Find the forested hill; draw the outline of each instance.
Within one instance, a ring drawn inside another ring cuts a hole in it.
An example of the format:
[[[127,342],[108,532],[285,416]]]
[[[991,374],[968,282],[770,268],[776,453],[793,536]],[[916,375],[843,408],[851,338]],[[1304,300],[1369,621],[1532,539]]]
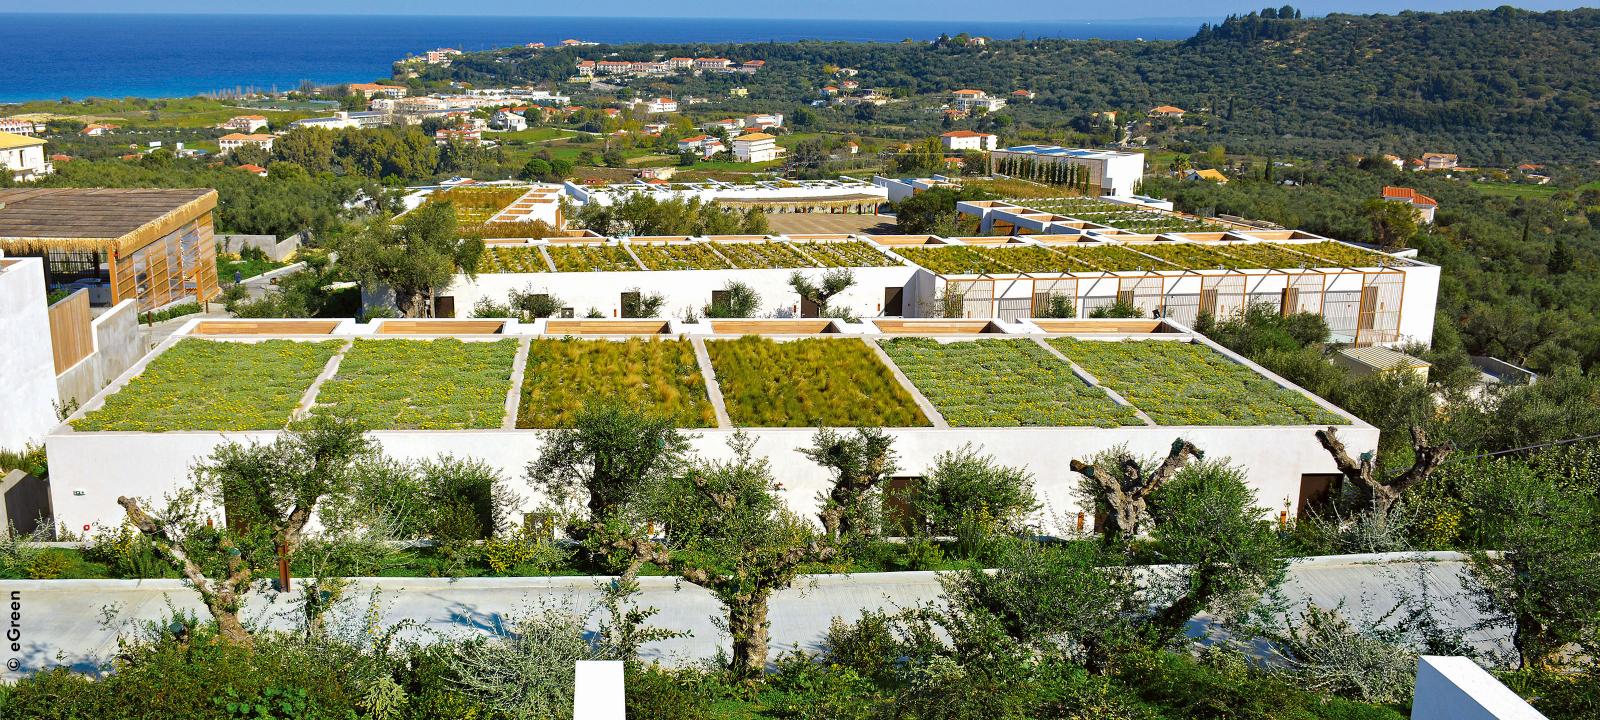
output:
[[[570,75],[574,59],[616,53],[627,59],[676,54],[767,60],[767,68],[753,76],[737,76],[756,100],[801,103],[830,79],[821,70],[827,65],[859,69],[862,86],[888,89],[904,95],[928,95],[970,86],[1001,94],[1023,87],[1039,94],[1032,107],[1009,110],[1031,125],[1048,123],[1040,108],[1066,119],[1097,110],[1144,110],[1162,103],[1199,111],[1204,125],[1185,138],[1263,152],[1456,152],[1467,164],[1600,159],[1600,9],[1536,13],[1504,7],[1490,11],[1282,19],[1255,13],[1203,28],[1191,39],[1179,42],[993,40],[985,47],[919,43],[882,44],[809,42],[730,45],[636,45],[536,51],[518,49],[467,57],[443,72],[453,79],[480,81],[553,80]],[[688,91],[715,84],[716,79],[668,80]]]

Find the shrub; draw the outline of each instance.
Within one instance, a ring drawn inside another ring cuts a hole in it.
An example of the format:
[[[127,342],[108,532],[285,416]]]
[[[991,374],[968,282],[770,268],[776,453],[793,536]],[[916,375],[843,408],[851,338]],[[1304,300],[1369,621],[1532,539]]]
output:
[[[937,535],[957,535],[967,538],[981,538],[992,534],[1020,532],[1028,515],[1039,507],[1033,493],[1033,477],[1026,469],[1000,465],[990,456],[981,454],[969,444],[957,450],[939,454],[924,479],[913,490],[909,504],[921,516],[930,532]]]

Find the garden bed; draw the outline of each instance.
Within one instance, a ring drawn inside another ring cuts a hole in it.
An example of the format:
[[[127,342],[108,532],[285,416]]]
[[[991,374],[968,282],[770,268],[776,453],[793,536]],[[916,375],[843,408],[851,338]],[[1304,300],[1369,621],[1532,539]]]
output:
[[[580,408],[601,398],[616,399],[631,407],[670,417],[680,427],[715,427],[716,417],[691,343],[684,340],[653,340],[634,338],[621,341],[565,339],[533,339],[528,354],[517,421],[519,428],[550,428],[570,426]]]
[[[793,243],[797,249],[823,267],[892,267],[900,264],[870,244],[859,240],[825,241]]]
[[[1159,258],[1180,267],[1197,270],[1224,269],[1253,269],[1265,267],[1251,260],[1230,255],[1208,247],[1193,243],[1152,242],[1128,246],[1133,250]]]
[[[974,248],[962,246],[938,246],[936,247],[908,247],[896,248],[896,252],[907,260],[940,275],[994,274],[1016,274],[1017,270],[985,254]]]
[[[1247,265],[1243,264],[1236,266],[1243,268],[1253,267],[1266,268],[1289,269],[1318,266],[1319,262],[1314,258],[1285,249],[1293,246],[1285,246],[1268,243],[1235,243],[1216,246],[1218,251],[1252,264]]]
[[[1220,426],[1267,425],[1348,424],[1348,420],[1326,410],[1302,394],[1280,386],[1200,343],[1158,340],[1101,341],[1054,337],[1047,341],[1103,384],[1114,390],[1161,425],[1209,425]]]
[[[1330,262],[1333,267],[1371,267],[1405,265],[1404,261],[1384,254],[1334,241],[1323,241],[1305,244],[1292,244],[1282,246],[1294,251],[1305,253]]]
[[[639,271],[640,267],[626,249],[618,245],[551,245],[546,248],[557,272]]]
[[[304,342],[288,340],[269,340],[252,343],[185,339],[175,344],[153,360],[121,390],[108,397],[104,405],[71,424],[78,431],[126,431],[159,432],[184,430],[207,431],[269,430],[283,428],[307,390],[342,344],[338,341]]]
[[[633,244],[632,249],[634,254],[648,270],[689,270],[730,269],[734,266],[703,242],[683,244],[649,245]]]
[[[1137,253],[1125,247],[1112,245],[1087,245],[1083,246],[1057,246],[1056,251],[1077,259],[1101,270],[1113,272],[1136,271],[1179,270],[1178,266]]]
[[[753,335],[738,339],[706,342],[731,422],[746,427],[877,426],[902,427],[930,425],[909,392],[901,387],[870,347],[856,339],[804,339],[780,342]]]
[[[800,268],[816,267],[817,263],[813,262],[790,245],[782,242],[728,242],[715,245],[718,252],[739,267],[745,269]]]
[[[426,203],[431,204],[450,202],[459,225],[477,225],[487,221],[527,192],[526,187],[460,187],[434,192],[427,196]]]
[[[337,374],[320,387],[314,413],[356,419],[372,430],[419,429],[433,430],[498,428],[502,425],[517,341],[509,339],[490,342],[466,342],[454,339],[430,340],[358,340],[341,360]]]
[[[480,257],[476,272],[484,274],[505,273],[538,273],[549,272],[550,268],[541,253],[538,247],[497,247],[491,246],[486,248]]]
[[[1116,404],[1102,390],[1090,386],[1073,374],[1069,366],[1030,339],[1000,339],[941,343],[933,339],[907,337],[881,340],[880,345],[918,390],[932,402],[950,425],[959,427],[1074,426],[1114,427],[1143,424],[1132,408]]]

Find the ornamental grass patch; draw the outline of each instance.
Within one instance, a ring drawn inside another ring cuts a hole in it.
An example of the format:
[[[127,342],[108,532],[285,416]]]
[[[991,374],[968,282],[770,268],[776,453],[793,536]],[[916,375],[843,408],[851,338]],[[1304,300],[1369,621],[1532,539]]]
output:
[[[632,407],[672,418],[681,427],[715,427],[716,419],[691,342],[683,340],[662,340],[631,338],[621,341],[541,338],[532,340],[527,360],[517,422],[518,428],[553,428],[570,426],[577,412],[586,404],[602,399],[617,399]]]
[[[1047,341],[1106,386],[1110,387],[1161,425],[1308,425],[1349,424],[1346,420],[1324,409],[1300,393],[1280,387],[1259,374],[1198,343],[1158,340],[1096,341],[1054,337]]]
[[[795,247],[822,267],[892,267],[900,264],[870,244],[859,240],[830,241],[800,242],[794,243]]]
[[[641,269],[626,249],[618,245],[549,245],[547,251],[557,271],[564,272],[637,271]]]
[[[537,247],[487,247],[480,257],[477,272],[482,274],[505,273],[541,273],[551,271]]]
[[[319,388],[315,413],[355,419],[372,430],[415,429],[436,430],[501,428],[517,342],[510,339],[488,342],[466,342],[455,339],[429,340],[358,340],[342,359],[336,374]]]
[[[931,271],[943,275],[988,274],[1014,274],[1017,270],[973,248],[965,246],[897,247],[896,252],[907,260]]]
[[[1099,388],[1092,387],[1072,373],[1070,366],[1029,339],[994,339],[941,343],[933,339],[904,337],[879,341],[882,348],[951,426],[982,427],[1048,426],[1053,427],[1082,426],[1112,427],[1143,424],[1132,408],[1116,404]]]
[[[781,342],[754,335],[737,339],[706,342],[729,417],[735,425],[746,427],[805,427],[821,425],[839,427],[887,426],[891,427],[926,426],[930,424],[909,393],[896,380],[871,349],[858,339],[803,339]]]
[[[1327,261],[1333,266],[1342,267],[1370,267],[1402,265],[1403,261],[1381,253],[1334,241],[1321,241],[1307,244],[1288,244],[1283,246],[1295,251],[1308,254]]]
[[[739,242],[719,243],[715,246],[718,252],[742,269],[802,268],[816,267],[817,263],[812,262],[790,245],[782,242],[760,241],[762,242]]]
[[[280,429],[286,424],[308,388],[343,343],[339,341],[304,342],[287,340],[269,340],[253,343],[184,339],[161,354],[102,406],[72,424],[77,431],[127,431],[158,432],[188,430],[235,431]]]
[[[707,245],[703,243],[652,245],[633,244],[631,249],[647,269],[656,270],[732,269],[732,265]]]

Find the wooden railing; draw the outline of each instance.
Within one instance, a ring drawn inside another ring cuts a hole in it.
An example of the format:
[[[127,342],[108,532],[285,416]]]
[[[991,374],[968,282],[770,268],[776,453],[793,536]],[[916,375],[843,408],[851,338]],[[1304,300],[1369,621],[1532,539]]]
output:
[[[94,344],[90,310],[89,292],[81,289],[49,307],[49,320],[55,371],[59,375],[94,352]]]

